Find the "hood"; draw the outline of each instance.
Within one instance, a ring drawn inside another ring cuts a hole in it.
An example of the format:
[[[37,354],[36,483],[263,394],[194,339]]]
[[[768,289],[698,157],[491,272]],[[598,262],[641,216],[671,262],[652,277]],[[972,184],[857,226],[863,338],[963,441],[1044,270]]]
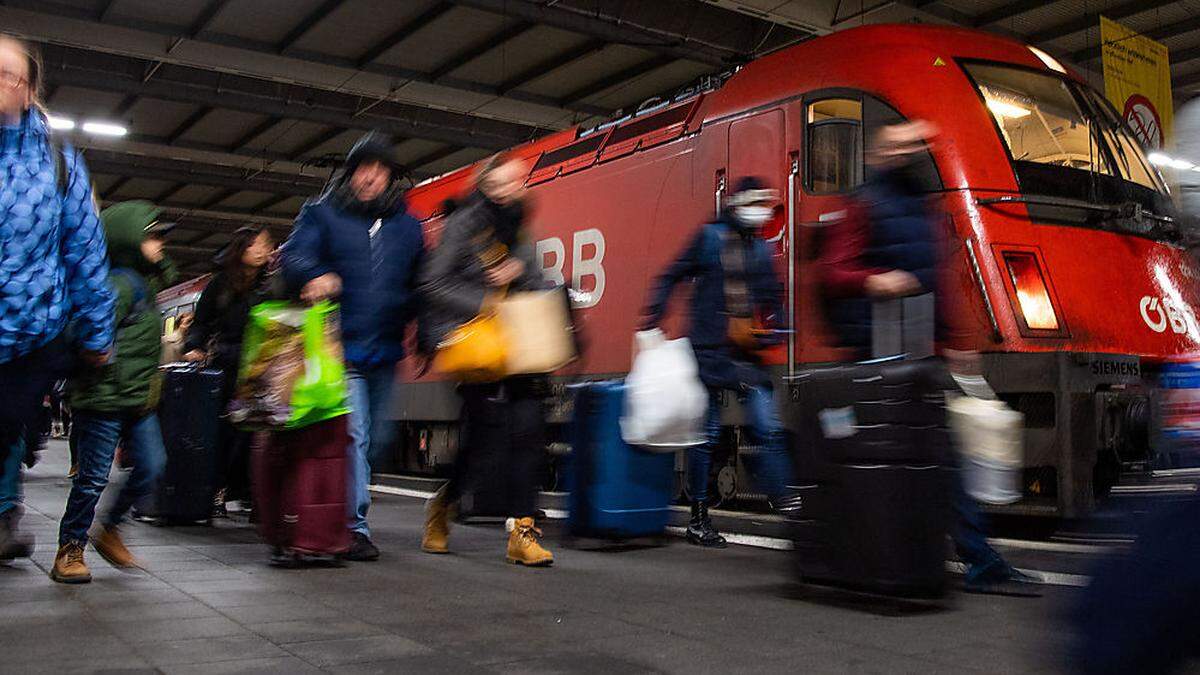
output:
[[[106,208],[100,214],[105,233],[109,256],[114,266],[138,269],[145,269],[148,264],[140,249],[146,234],[146,228],[156,221],[161,210],[146,201],[126,201]]]

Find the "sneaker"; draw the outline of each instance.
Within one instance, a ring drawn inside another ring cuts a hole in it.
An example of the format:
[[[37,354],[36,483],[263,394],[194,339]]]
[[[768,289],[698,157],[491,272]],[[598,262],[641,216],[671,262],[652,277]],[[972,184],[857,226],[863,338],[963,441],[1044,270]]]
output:
[[[124,544],[116,527],[109,527],[103,527],[98,535],[92,538],[92,543],[98,554],[114,567],[127,570],[142,567],[137,560]]]
[[[70,543],[60,546],[50,575],[51,579],[59,583],[74,584],[89,583],[92,579],[90,571],[84,562],[84,549],[82,545],[75,543]]]
[[[32,536],[18,530],[19,514],[18,508],[14,508],[3,514],[0,514],[0,561],[7,561],[19,558],[27,558],[31,555],[34,541]]]
[[[369,537],[359,532],[352,532],[352,541],[349,549],[342,558],[352,561],[376,561],[380,556],[380,551],[373,543]]]
[[[543,532],[535,526],[531,517],[517,519],[509,536],[506,560],[511,563],[528,566],[550,566],[553,562],[553,554],[540,545],[539,540]]]
[[[242,500],[229,500],[224,503],[225,511],[230,514],[242,513],[244,509]]]

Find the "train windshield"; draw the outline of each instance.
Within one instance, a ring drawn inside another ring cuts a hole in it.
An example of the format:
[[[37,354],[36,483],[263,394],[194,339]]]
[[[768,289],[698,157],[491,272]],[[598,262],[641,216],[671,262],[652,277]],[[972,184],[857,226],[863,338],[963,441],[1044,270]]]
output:
[[[1143,212],[1160,224],[1172,222],[1168,214],[1172,211],[1167,188],[1138,143],[1106,101],[1089,89],[1057,75],[990,63],[970,63],[964,65],[983,99],[1011,156],[1019,184],[1028,202],[1058,200],[1055,220],[1073,221],[1066,204],[1077,203],[1074,212],[1085,221],[1103,221],[1106,227],[1129,229],[1152,236],[1165,228],[1135,223],[1126,227],[1115,221],[1128,222],[1127,214],[1136,212],[1140,222]]]

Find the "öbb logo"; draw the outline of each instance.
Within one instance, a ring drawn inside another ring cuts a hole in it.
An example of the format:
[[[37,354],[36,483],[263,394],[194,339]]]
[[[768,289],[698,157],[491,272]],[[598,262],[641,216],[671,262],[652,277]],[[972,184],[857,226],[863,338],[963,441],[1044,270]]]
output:
[[[1158,333],[1164,333],[1169,325],[1173,333],[1182,334],[1188,333],[1189,317],[1185,308],[1180,307],[1168,297],[1159,298],[1152,296],[1143,296],[1140,301],[1140,312],[1144,321],[1150,329]]]
[[[576,308],[588,308],[596,306],[603,297],[606,284],[606,276],[603,264],[605,253],[605,238],[599,229],[585,229],[574,233],[572,238],[571,279],[569,286],[573,303]],[[542,272],[545,278],[561,285],[566,285],[564,270],[567,259],[564,240],[555,236],[537,241],[536,254],[542,265]]]

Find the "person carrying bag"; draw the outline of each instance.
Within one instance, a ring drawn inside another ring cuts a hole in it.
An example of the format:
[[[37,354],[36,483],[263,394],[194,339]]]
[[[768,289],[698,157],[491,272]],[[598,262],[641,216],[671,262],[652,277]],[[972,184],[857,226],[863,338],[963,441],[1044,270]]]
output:
[[[433,554],[448,551],[448,519],[466,488],[471,461],[484,451],[502,453],[503,476],[478,477],[483,480],[501,480],[509,514],[516,520],[507,547],[507,561],[518,564],[543,566],[553,563],[553,555],[539,544],[540,531],[532,520],[537,508],[538,474],[545,447],[544,401],[549,389],[542,375],[513,375],[508,367],[508,339],[501,336],[500,312],[493,311],[495,300],[506,295],[542,290],[546,287],[524,228],[524,180],[528,167],[522,160],[497,155],[485,163],[477,176],[476,191],[447,220],[440,244],[431,252],[420,274],[420,291],[427,307],[421,327],[422,351],[434,354],[434,366],[461,383],[458,390],[464,401],[464,435],[451,479],[428,504],[422,549]]]

